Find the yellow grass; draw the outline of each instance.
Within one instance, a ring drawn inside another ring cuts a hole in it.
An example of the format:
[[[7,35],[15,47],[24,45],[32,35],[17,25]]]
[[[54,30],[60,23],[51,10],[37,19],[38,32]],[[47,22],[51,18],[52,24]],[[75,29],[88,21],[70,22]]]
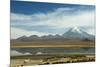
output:
[[[93,41],[55,41],[57,42],[53,41],[46,41],[48,42],[44,41],[35,41],[31,42],[11,42],[11,48],[31,48],[42,47],[40,48],[44,47],[42,48],[46,47],[50,48],[48,47],[52,48],[55,47],[53,48],[58,47],[64,48],[64,47],[68,48],[72,48],[75,47],[73,48],[78,47],[76,48],[81,47],[95,47],[95,42]]]

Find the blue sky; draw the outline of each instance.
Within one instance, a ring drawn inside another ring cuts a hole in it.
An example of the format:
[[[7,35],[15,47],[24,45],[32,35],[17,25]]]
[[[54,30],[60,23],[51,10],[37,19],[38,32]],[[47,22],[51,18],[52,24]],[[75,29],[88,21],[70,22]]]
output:
[[[46,13],[51,12],[58,8],[65,8],[63,7],[68,8],[66,7],[70,8],[68,7],[73,8],[75,8],[75,10],[79,10],[77,9],[81,10],[92,10],[96,7],[92,6],[93,7],[81,5],[71,4],[66,4],[68,5],[64,4],[58,4],[54,3],[50,4],[52,3],[48,3],[34,2],[36,3],[32,2],[27,2],[19,1],[21,2],[17,1],[11,1],[13,2],[10,4],[14,6],[11,6],[11,12],[17,13],[28,14],[41,13]],[[84,8],[79,8],[82,7]],[[91,9],[89,9],[89,8],[90,8]]]
[[[93,5],[84,5],[68,4],[63,4],[51,3],[35,2],[31,2],[15,1],[11,1],[11,38],[17,38],[24,35],[28,36],[32,35],[36,35],[35,34],[40,36],[45,35],[52,34],[56,35],[54,34],[62,34],[68,30],[68,29],[72,27],[76,27],[76,26],[86,31],[87,33],[92,34],[94,35],[95,31],[95,6]]]

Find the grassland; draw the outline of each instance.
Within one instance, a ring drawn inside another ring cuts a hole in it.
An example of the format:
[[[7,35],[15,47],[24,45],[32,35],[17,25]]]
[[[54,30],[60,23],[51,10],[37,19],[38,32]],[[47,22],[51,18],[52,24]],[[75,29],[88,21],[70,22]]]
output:
[[[95,42],[93,41],[39,41],[25,42],[13,42],[12,40],[11,44],[11,48],[31,48],[42,47],[40,48],[44,47],[42,48],[46,47],[50,47],[51,48],[56,47],[65,48],[63,47],[68,48],[75,47],[73,48],[78,47],[76,48],[81,47],[95,47]]]
[[[15,56],[11,57],[11,67],[16,67],[17,65],[17,67],[21,66],[25,66],[30,65],[28,66],[33,65],[40,65],[49,64],[53,64],[66,63],[70,63],[83,62],[95,61],[95,55],[94,54],[88,55],[90,54],[63,54],[61,55],[33,55],[19,56]]]
[[[52,55],[46,54],[48,55],[29,55],[15,56],[11,56],[11,67],[17,67],[31,65],[37,65],[52,64],[56,64],[65,63],[69,63],[84,62],[95,61],[95,54],[71,54],[65,53],[67,54]],[[64,41],[55,41],[51,40],[53,41],[38,41],[24,42],[11,41],[11,48],[85,48],[83,47],[89,48],[93,47],[94,49],[95,45],[95,41],[79,41],[81,40],[71,41],[73,40],[66,41],[62,40]]]

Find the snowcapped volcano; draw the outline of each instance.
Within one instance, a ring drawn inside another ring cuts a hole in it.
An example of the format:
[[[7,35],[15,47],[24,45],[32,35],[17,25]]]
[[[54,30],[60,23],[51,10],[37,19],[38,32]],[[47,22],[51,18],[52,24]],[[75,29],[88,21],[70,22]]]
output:
[[[65,37],[63,38],[74,39],[85,39],[94,40],[94,36],[89,34],[86,32],[85,32],[78,27],[73,27],[75,28],[71,28],[61,36]]]
[[[74,27],[72,28],[71,28],[66,32],[62,35],[67,35],[68,34],[69,35],[74,34],[79,35],[80,34],[87,33],[83,31],[78,27]]]
[[[73,27],[75,28],[71,28],[72,33],[73,32],[82,33],[81,30],[77,27]]]

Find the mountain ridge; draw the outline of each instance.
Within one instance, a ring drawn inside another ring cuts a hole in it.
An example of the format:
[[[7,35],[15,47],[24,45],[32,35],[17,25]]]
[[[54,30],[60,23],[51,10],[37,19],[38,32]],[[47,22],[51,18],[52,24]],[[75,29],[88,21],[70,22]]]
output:
[[[28,37],[26,36],[25,35],[20,37],[14,40],[21,41],[27,41],[40,40],[44,40],[49,39],[47,40],[54,39],[60,39],[64,40],[62,39],[71,40],[75,39],[80,40],[95,40],[95,36],[92,35],[87,33],[87,32],[84,31],[77,27],[73,27],[75,28],[71,28],[66,32],[61,35],[58,34],[54,35],[48,34],[50,35],[45,35],[40,37],[37,35],[32,35]]]

